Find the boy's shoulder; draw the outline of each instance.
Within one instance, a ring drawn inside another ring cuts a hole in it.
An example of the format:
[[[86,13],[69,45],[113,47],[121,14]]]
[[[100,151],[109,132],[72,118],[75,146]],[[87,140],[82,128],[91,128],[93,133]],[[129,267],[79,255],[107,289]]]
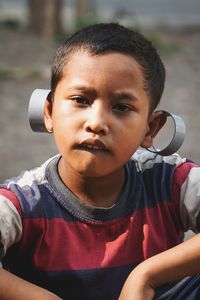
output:
[[[0,188],[2,188],[11,189],[12,191],[13,186],[17,186],[18,189],[23,189],[23,188],[27,189],[29,187],[38,186],[44,184],[47,182],[46,173],[46,169],[50,162],[55,159],[56,156],[50,158],[38,167],[34,168],[30,170],[25,170],[23,171],[18,175],[14,177],[7,179],[3,182],[0,184]]]
[[[147,149],[138,149],[134,154],[131,159],[135,162],[136,167],[138,171],[144,171],[144,170],[153,168],[156,165],[160,164],[165,165],[165,164],[170,165],[176,167],[186,162],[187,161],[186,158],[182,158],[179,154],[175,153],[169,156],[161,156],[146,150]]]

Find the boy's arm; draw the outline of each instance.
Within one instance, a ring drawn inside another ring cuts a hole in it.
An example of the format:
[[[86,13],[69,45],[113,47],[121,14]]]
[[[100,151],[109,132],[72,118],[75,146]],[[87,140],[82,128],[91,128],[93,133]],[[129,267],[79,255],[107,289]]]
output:
[[[5,254],[7,249],[13,244],[19,241],[22,231],[22,225],[19,211],[16,208],[13,203],[17,205],[18,201],[15,195],[11,191],[4,189],[0,189],[0,246],[0,260]],[[0,267],[0,299],[5,300],[40,300],[56,300],[60,299],[59,297],[46,290],[39,287],[12,274]],[[19,208],[19,204],[17,207]]]
[[[62,298],[60,298],[54,294],[46,290],[26,281],[16,276],[1,268],[0,269],[0,299],[5,300],[54,300],[58,300]]]
[[[120,295],[119,300],[149,300],[153,299],[154,295],[154,289],[159,286],[194,274],[200,273],[200,234],[199,234],[177,246],[165,251],[146,260],[137,266],[130,274],[125,283]]]

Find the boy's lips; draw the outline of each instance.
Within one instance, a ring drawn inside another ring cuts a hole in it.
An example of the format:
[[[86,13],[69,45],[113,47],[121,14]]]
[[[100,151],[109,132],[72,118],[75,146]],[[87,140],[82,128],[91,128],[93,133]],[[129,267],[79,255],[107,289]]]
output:
[[[99,150],[108,151],[108,149],[105,144],[104,142],[99,139],[89,138],[87,138],[83,140],[79,143],[79,147],[91,150]]]

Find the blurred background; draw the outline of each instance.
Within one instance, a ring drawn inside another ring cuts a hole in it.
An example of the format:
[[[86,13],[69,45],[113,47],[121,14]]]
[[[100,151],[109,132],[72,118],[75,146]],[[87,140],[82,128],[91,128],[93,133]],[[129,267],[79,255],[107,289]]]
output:
[[[50,88],[50,67],[55,50],[61,41],[74,31],[90,24],[98,22],[118,22],[143,33],[146,37],[150,38],[159,52],[165,64],[167,73],[166,88],[159,108],[166,109],[179,115],[185,120],[187,131],[185,142],[178,153],[200,163],[200,91],[200,0],[194,0],[114,0],[73,0],[0,0],[0,180],[17,175],[22,169],[29,169],[39,165],[45,160],[57,152],[53,140],[53,136],[45,133],[35,133],[31,131],[28,120],[28,105],[32,91],[37,88]],[[161,143],[167,143],[165,133],[161,138]]]

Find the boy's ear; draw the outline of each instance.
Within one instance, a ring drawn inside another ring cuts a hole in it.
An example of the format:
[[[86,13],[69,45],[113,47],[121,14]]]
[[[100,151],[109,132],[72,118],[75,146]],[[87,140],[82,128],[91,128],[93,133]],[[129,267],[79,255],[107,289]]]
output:
[[[155,111],[157,112],[153,112],[149,117],[148,128],[145,136],[141,145],[141,147],[145,148],[149,148],[150,147],[153,145],[153,141],[157,134],[166,122],[167,118],[166,113],[165,115],[164,111]]]
[[[52,133],[53,131],[52,117],[52,113],[53,105],[52,100],[48,100],[48,98],[45,102],[44,109],[44,121],[46,128],[49,133]]]

